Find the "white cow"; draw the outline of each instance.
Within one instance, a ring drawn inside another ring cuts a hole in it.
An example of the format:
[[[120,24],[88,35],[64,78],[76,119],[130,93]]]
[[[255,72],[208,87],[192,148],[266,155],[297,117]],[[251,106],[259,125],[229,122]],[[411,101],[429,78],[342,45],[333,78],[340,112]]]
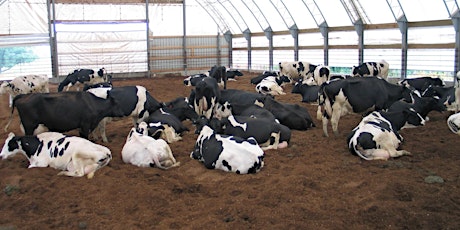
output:
[[[40,92],[41,93],[49,93],[49,81],[47,75],[27,75],[25,76],[21,76],[15,78],[9,82],[5,81],[0,85],[0,94],[9,93],[9,105],[11,108],[14,97],[21,94],[34,93]]]
[[[28,159],[30,164],[28,168],[39,167],[50,167],[62,170],[58,175],[63,175],[75,177],[81,177],[85,175],[90,179],[94,176],[95,171],[107,165],[112,158],[111,152],[108,148],[80,137],[72,136],[66,136],[60,133],[54,132],[47,132],[32,136],[16,136],[10,132],[0,154],[0,158],[5,159],[19,153],[24,154]]]
[[[261,82],[257,84],[255,88],[257,93],[263,94],[267,94],[275,96],[280,95],[285,95],[284,89],[283,89],[282,85],[291,82],[289,78],[285,76],[277,77],[279,76],[269,76],[265,78],[261,81]]]
[[[127,138],[124,146],[121,153],[123,162],[135,165],[139,167],[153,167],[155,166],[161,169],[168,169],[172,167],[177,167],[181,163],[176,161],[168,144],[162,139],[155,139],[152,137],[148,136],[148,128],[146,122],[140,122],[138,129],[132,128]]]

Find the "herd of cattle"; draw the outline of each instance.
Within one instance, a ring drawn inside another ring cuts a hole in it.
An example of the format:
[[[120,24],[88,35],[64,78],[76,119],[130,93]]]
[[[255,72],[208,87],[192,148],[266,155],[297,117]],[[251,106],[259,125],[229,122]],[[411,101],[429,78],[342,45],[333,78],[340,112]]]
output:
[[[11,116],[4,130],[7,130],[16,108],[24,136],[8,135],[0,155],[3,160],[20,152],[28,158],[31,167],[51,167],[62,170],[61,175],[93,177],[96,170],[108,164],[112,158],[111,152],[108,148],[87,140],[101,137],[103,142],[108,142],[104,128],[111,118],[132,117],[133,127],[128,134],[121,153],[123,162],[142,167],[157,167],[163,169],[179,166],[168,144],[181,140],[184,132],[189,130],[181,123],[187,119],[193,122],[198,136],[190,157],[200,161],[209,169],[218,169],[239,174],[256,173],[264,166],[264,150],[288,147],[291,137],[291,130],[306,130],[315,127],[315,123],[306,108],[296,104],[280,102],[274,98],[285,94],[284,85],[293,83],[292,93],[302,94],[302,102],[318,104],[317,119],[321,120],[324,136],[328,136],[328,124],[330,120],[334,134],[338,134],[339,118],[350,113],[363,113],[363,119],[348,135],[347,144],[352,153],[366,160],[386,159],[411,154],[406,150],[397,150],[403,138],[398,131],[404,127],[424,125],[430,111],[455,111],[447,120],[447,125],[452,132],[460,135],[460,86],[460,76],[458,74],[453,86],[447,88],[441,79],[428,77],[406,79],[395,84],[387,81],[389,66],[387,62],[369,62],[352,68],[352,75],[333,75],[327,66],[298,62],[279,62],[279,72],[265,72],[249,81],[256,87],[254,92],[227,88],[227,81],[243,75],[239,70],[228,70],[223,66],[214,66],[206,73],[189,76],[184,79],[184,85],[192,87],[189,97],[180,97],[168,102],[159,102],[142,86],[112,87],[111,78],[103,68],[96,72],[90,69],[78,69],[68,75],[58,86],[58,92],[49,92],[47,76],[28,75],[1,84],[0,93],[10,93]],[[68,136],[62,133],[78,128],[80,137]],[[70,91],[71,86],[84,84],[83,90]]]

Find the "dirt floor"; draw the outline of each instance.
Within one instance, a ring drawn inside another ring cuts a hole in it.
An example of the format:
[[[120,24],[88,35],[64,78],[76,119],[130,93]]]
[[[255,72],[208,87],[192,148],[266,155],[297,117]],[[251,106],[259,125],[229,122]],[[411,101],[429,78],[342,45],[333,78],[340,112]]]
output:
[[[405,140],[401,148],[410,151],[413,155],[385,161],[365,161],[349,153],[345,137],[360,122],[360,115],[348,115],[339,121],[340,136],[323,137],[320,121],[315,120],[317,127],[307,131],[293,131],[290,147],[286,149],[265,151],[265,167],[258,174],[242,175],[207,169],[199,162],[188,157],[198,136],[192,132],[184,134],[182,141],[170,144],[176,159],[181,162],[180,166],[166,171],[156,168],[139,168],[122,162],[120,153],[132,124],[131,119],[127,118],[109,123],[107,133],[110,143],[106,144],[112,151],[113,159],[109,165],[97,171],[93,179],[57,176],[58,171],[52,168],[39,168],[27,169],[28,161],[22,154],[0,162],[0,229],[334,229],[460,229],[460,137],[450,132],[446,125],[447,113],[431,112],[429,122],[423,127],[400,131]],[[168,101],[181,96],[188,96],[191,88],[183,85],[181,76],[166,78],[115,80],[113,85],[143,85],[160,101]],[[302,103],[300,94],[290,94],[291,86],[287,86],[285,95],[276,97],[281,101],[300,104],[308,108],[311,115],[315,118],[316,106]],[[8,134],[2,130],[10,114],[7,95],[2,95],[0,99],[1,131],[0,139],[2,144]],[[256,92],[248,80],[253,76],[247,73],[237,81],[230,82],[228,87]],[[9,130],[21,136],[18,118],[15,111],[13,123]],[[194,132],[194,127],[189,121],[185,121],[186,126]],[[52,91],[56,91],[57,85],[51,85]]]

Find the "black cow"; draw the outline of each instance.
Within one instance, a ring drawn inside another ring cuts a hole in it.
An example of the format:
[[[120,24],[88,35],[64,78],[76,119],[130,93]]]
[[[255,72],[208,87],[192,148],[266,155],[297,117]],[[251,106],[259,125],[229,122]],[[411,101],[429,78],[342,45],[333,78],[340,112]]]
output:
[[[186,97],[179,97],[171,101],[163,103],[163,107],[164,111],[172,114],[179,118],[179,120],[183,121],[187,119],[193,121],[197,119],[198,115],[191,104],[190,103],[188,98]]]
[[[280,123],[292,129],[299,130],[306,130],[310,128],[315,126],[306,108],[300,106],[295,104],[283,103],[277,101],[270,97],[266,97],[263,101],[257,101],[264,106],[263,107],[272,113],[278,119]]]
[[[193,105],[195,110],[198,115],[205,115],[208,119],[212,117],[216,104],[218,103],[221,97],[221,93],[216,79],[208,77],[210,78],[203,78],[202,81],[198,82],[196,86],[194,92],[193,90],[190,96],[190,99],[193,99]]]
[[[45,94],[41,93],[20,95],[15,98],[13,102],[12,115],[15,107],[17,108],[22,126],[23,126],[25,135],[35,135],[46,131],[65,132],[75,129],[79,129],[80,137],[88,138],[89,133],[96,128],[100,121],[106,117],[121,117],[125,115],[113,97],[109,97],[106,99],[100,98],[90,93],[84,92],[73,92],[53,93]]]
[[[223,87],[223,89],[226,89],[227,85],[227,80],[226,67],[224,66],[220,66],[214,65],[209,72],[209,77],[216,79],[218,85]]]
[[[433,86],[445,86],[445,83],[440,78],[424,77],[419,77],[417,78],[405,79],[398,82],[399,85],[405,84],[421,92],[424,92],[430,85]]]
[[[104,67],[103,69],[102,67],[97,73],[97,75],[94,75],[95,71],[91,69],[77,69],[73,72],[67,75],[65,79],[58,85],[58,92],[61,92],[67,85],[67,90],[65,91],[68,91],[70,87],[79,83],[82,84],[88,83],[90,84],[94,84],[102,82],[106,82],[110,80],[107,78]]]
[[[236,76],[243,76],[243,73],[238,70],[227,70],[226,73],[227,79],[235,79]]]
[[[322,116],[323,128],[324,135],[328,137],[327,128],[328,119],[331,119],[332,128],[334,133],[338,136],[338,125],[340,117],[350,113],[363,113],[367,111],[386,109],[392,104],[398,100],[404,98],[408,101],[411,102],[410,94],[411,90],[405,86],[402,86],[390,83],[381,78],[370,77],[360,78],[355,77],[342,80],[326,82],[321,86],[319,91],[320,97],[320,101],[317,113],[317,118],[321,120],[321,110],[320,106],[324,107],[324,112]]]
[[[225,104],[225,102],[229,102],[231,104],[245,105],[249,105],[254,104],[257,100],[262,101],[267,97],[274,98],[270,95],[265,95],[254,92],[250,92],[242,90],[232,89],[229,89],[225,90],[220,90],[221,94],[220,101],[221,104]]]
[[[302,100],[300,101],[306,103],[317,102],[318,100],[318,94],[320,86],[316,85],[311,85],[303,84],[300,82],[296,82],[292,89],[291,93],[298,94],[302,95]]]

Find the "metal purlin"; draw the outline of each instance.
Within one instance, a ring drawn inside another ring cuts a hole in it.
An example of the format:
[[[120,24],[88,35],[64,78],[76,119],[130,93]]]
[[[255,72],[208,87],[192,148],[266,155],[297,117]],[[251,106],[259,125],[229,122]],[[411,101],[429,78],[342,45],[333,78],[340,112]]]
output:
[[[364,25],[363,20],[360,15],[358,10],[352,0],[344,1],[346,0],[340,0],[346,11],[352,23],[353,24],[358,35],[358,58],[359,64],[363,64],[364,50]]]
[[[456,0],[444,0],[444,3],[451,19],[455,30],[455,52],[454,73],[454,82],[456,82],[456,74],[459,70],[460,66],[460,10],[458,4]]]
[[[405,79],[407,74],[407,64],[408,42],[408,21],[406,17],[403,9],[401,5],[399,0],[386,0],[387,3],[397,23],[400,30],[402,36],[401,49],[402,54],[401,55],[401,79]]]
[[[269,53],[271,54],[269,58],[270,59],[269,64],[269,69],[272,70],[273,68],[273,32],[269,23],[267,19],[254,0],[250,1],[246,0],[241,0],[242,2],[248,9],[256,20],[259,25],[264,32],[269,41]],[[252,63],[252,56],[251,39],[251,35],[249,30],[245,30],[244,33],[245,37],[248,41],[248,69],[251,69]],[[266,23],[267,27],[264,28],[261,23],[261,21]],[[255,12],[258,13],[258,16],[255,15]]]
[[[324,40],[324,65],[329,65],[328,60],[329,62],[329,41],[328,37],[329,31],[329,27],[324,16],[318,6],[315,0],[301,0],[304,4],[307,9],[314,20],[316,24],[319,28]]]

